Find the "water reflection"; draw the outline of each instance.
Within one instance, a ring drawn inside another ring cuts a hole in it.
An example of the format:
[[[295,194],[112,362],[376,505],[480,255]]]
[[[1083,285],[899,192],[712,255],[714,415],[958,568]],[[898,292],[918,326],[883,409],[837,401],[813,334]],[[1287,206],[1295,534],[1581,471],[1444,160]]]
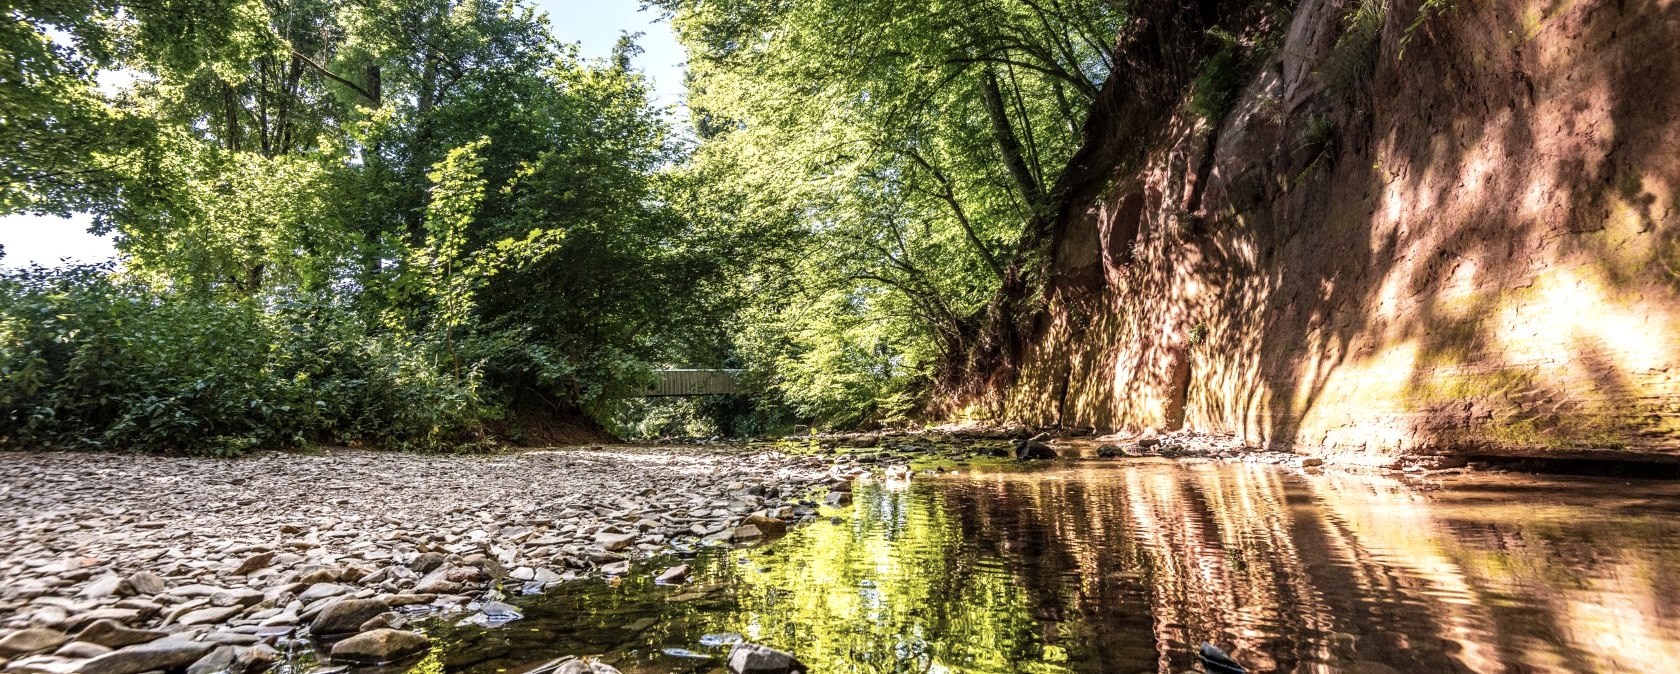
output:
[[[1029,473],[1007,469],[861,488],[839,523],[817,522],[765,548],[704,556],[690,586],[655,588],[643,573],[618,586],[580,582],[528,606],[527,619],[493,631],[438,627],[442,647],[429,667],[475,672],[512,671],[562,654],[598,654],[628,672],[703,672],[719,662],[668,655],[664,648],[719,653],[701,637],[729,632],[795,652],[820,674],[847,672],[1177,672],[1194,669],[1193,647],[1203,640],[1221,644],[1255,672],[1567,672],[1680,671],[1680,619],[1671,595],[1680,587],[1680,485],[1587,479],[1475,478],[1429,481],[1336,473],[1312,476],[1274,467],[1156,462],[1072,464]]]

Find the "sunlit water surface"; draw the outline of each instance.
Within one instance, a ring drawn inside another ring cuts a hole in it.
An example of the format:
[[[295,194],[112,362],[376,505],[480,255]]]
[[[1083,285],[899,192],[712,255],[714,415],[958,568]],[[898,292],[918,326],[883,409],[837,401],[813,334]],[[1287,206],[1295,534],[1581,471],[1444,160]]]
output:
[[[765,547],[702,553],[690,584],[656,587],[650,580],[669,560],[646,565],[620,584],[581,580],[521,602],[527,618],[490,631],[437,620],[429,628],[439,646],[416,669],[516,674],[559,655],[596,655],[627,673],[717,671],[731,634],[794,652],[818,674],[861,672],[1162,672],[1195,670],[1193,647],[1204,640],[1222,645],[1253,672],[1680,672],[1680,484],[1592,478],[1544,478],[1488,475],[1417,479],[1248,465],[1140,460],[1054,464],[1036,470],[997,468],[858,487],[856,503]]]

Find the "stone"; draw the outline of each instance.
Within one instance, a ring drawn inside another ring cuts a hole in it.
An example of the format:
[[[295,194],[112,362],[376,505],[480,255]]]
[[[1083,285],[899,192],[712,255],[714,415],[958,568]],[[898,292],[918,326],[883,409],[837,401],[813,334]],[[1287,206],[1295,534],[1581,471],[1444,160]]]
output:
[[[604,533],[596,536],[595,543],[603,549],[614,552],[623,550],[631,546],[637,538],[636,534],[622,533]]]
[[[159,670],[171,670],[186,667],[213,650],[214,644],[192,641],[182,638],[168,638],[119,649],[85,662],[80,670],[80,674],[137,674]]]
[[[69,637],[62,632],[43,628],[30,628],[11,633],[0,639],[0,656],[15,657],[55,649],[69,641]]]
[[[338,601],[325,607],[314,619],[310,625],[311,632],[320,636],[344,634],[360,631],[361,625],[388,610],[387,603],[377,599],[352,599]]]
[[[785,535],[787,531],[787,523],[781,519],[764,515],[753,514],[747,517],[742,523],[757,527],[765,536],[776,537]]]
[[[763,538],[763,533],[757,526],[749,525],[740,526],[733,529],[731,540],[736,541],[751,541]]]
[[[214,674],[228,671],[233,664],[236,657],[236,650],[234,646],[224,645],[216,648],[187,667],[186,674]]]
[[[83,641],[71,641],[54,652],[54,656],[78,659],[90,659],[111,652],[112,648]]]
[[[186,626],[219,623],[233,617],[242,611],[242,607],[211,607],[194,610],[181,616],[176,622],[181,625]]]
[[[106,575],[92,581],[85,586],[79,594],[83,597],[94,598],[110,596],[117,594],[122,585],[122,580],[114,575]]]
[[[764,646],[742,642],[734,645],[727,656],[727,669],[734,674],[787,674],[804,673],[808,668],[791,654]]]
[[[666,570],[655,578],[655,582],[661,584],[676,584],[684,582],[691,573],[691,569],[687,564],[674,566]]]
[[[130,628],[116,621],[107,619],[94,622],[82,630],[75,638],[79,641],[87,642],[111,648],[119,648],[153,641],[169,636],[166,632]]]
[[[362,633],[343,640],[333,645],[330,651],[331,658],[336,662],[369,665],[393,662],[425,652],[430,646],[430,640],[418,633],[387,628]]]
[[[426,552],[417,556],[408,566],[411,570],[424,574],[428,573],[444,565],[447,561],[447,557],[441,553],[433,552]]]
[[[831,491],[825,498],[825,504],[831,507],[843,507],[851,504],[852,500],[852,494],[848,491]]]
[[[1323,459],[1318,457],[1306,457],[1301,460],[1300,465],[1303,467],[1318,467],[1323,465],[1324,463]]]
[[[247,557],[233,572],[234,575],[248,575],[252,573],[268,567],[273,563],[277,553],[273,552],[264,552]]]
[[[1041,441],[1030,439],[1017,444],[1015,450],[1015,460],[1020,461],[1053,459],[1058,457],[1056,450]]]
[[[600,571],[606,575],[623,575],[629,572],[629,561],[620,561],[607,564],[600,567]]]
[[[264,592],[252,589],[238,589],[219,592],[211,596],[209,600],[212,606],[221,607],[230,607],[234,606],[245,607],[260,603],[264,598]]]
[[[620,674],[619,670],[613,667],[592,658],[579,658],[562,663],[555,669],[553,674]]]
[[[1114,458],[1124,456],[1124,451],[1119,445],[1111,444],[1103,444],[1096,448],[1097,456],[1103,458]]]
[[[140,571],[129,576],[123,581],[123,585],[130,593],[143,596],[151,596],[164,592],[165,586],[163,579],[156,574],[148,571]]]
[[[335,583],[317,583],[310,586],[298,595],[297,599],[303,603],[308,604],[318,600],[347,593],[349,588]]]

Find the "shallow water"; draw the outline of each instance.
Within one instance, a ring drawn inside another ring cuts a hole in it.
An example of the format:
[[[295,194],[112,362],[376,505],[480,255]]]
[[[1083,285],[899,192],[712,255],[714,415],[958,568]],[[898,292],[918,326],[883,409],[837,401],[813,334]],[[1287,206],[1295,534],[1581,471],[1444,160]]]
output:
[[[1058,462],[1032,471],[1003,467],[858,487],[856,503],[764,547],[703,552],[691,583],[670,588],[650,582],[671,560],[645,564],[621,583],[578,581],[521,603],[527,618],[493,630],[434,622],[429,630],[439,645],[418,670],[519,673],[559,655],[598,655],[627,673],[716,671],[731,634],[794,652],[818,674],[862,672],[1176,672],[1195,669],[1193,647],[1205,640],[1224,647],[1253,672],[1674,672],[1680,664],[1680,482],[1484,475],[1418,479],[1236,464],[1134,460],[1114,462]]]

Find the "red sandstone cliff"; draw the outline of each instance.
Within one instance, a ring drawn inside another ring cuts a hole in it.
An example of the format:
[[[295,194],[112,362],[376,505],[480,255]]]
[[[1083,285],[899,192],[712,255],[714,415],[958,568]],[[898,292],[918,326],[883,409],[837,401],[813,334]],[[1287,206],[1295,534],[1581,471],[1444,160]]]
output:
[[[1316,453],[1390,454],[1444,451],[1563,455],[1612,451],[1614,455],[1680,459],[1680,55],[1680,2],[1503,0],[1485,2],[1304,0],[1276,28],[1281,45],[1255,69],[1232,109],[1215,123],[1191,112],[1188,78],[1174,109],[1137,132],[1138,160],[1114,162],[1100,189],[1074,194],[1044,236],[1044,256],[1017,317],[1013,367],[964,394],[961,403],[1017,421],[1110,429],[1185,427],[1238,434],[1258,443]],[[1348,36],[1357,10],[1377,18],[1374,33]]]

